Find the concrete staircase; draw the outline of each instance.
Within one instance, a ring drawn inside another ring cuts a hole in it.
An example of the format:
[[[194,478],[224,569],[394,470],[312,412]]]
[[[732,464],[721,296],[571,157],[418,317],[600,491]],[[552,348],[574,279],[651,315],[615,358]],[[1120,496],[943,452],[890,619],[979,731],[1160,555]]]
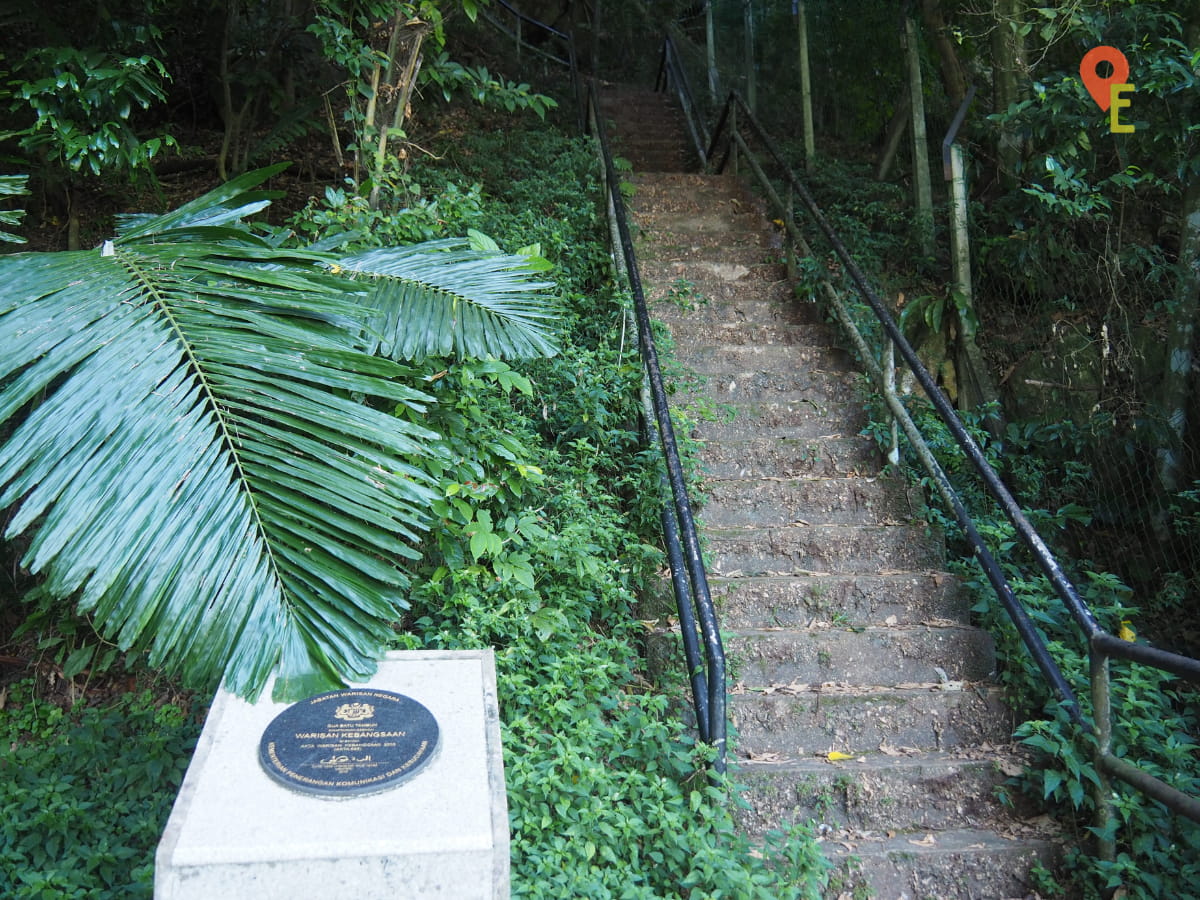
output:
[[[641,274],[655,317],[670,329],[676,357],[694,376],[680,381],[674,399],[693,408],[703,467],[701,524],[708,570],[731,662],[731,720],[736,732],[734,779],[748,787],[741,826],[752,836],[795,823],[810,823],[835,867],[826,896],[833,898],[1013,898],[1031,895],[1029,869],[1036,863],[1052,866],[1056,850],[1045,830],[1000,805],[994,789],[1022,765],[1009,741],[1014,722],[989,678],[996,662],[989,636],[972,626],[955,578],[945,571],[943,537],[917,518],[918,507],[907,485],[881,473],[878,454],[860,432],[866,422],[855,369],[813,303],[797,298],[779,258],[779,235],[760,204],[736,178],[688,173],[679,119],[662,96],[620,87],[602,98],[618,152],[634,164],[631,207]]]

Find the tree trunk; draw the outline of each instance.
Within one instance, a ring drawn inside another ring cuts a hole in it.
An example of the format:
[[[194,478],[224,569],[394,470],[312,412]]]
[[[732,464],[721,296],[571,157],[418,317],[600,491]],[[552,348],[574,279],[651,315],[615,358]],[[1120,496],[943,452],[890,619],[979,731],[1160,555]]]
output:
[[[1188,409],[1191,396],[1192,371],[1194,366],[1195,321],[1200,309],[1200,177],[1193,175],[1184,192],[1181,221],[1178,272],[1172,323],[1167,345],[1167,364],[1163,379],[1162,406],[1168,422],[1168,445],[1158,451],[1158,473],[1160,482],[1166,491],[1175,492],[1187,486],[1190,476],[1184,451],[1184,442],[1188,429]],[[1185,32],[1189,46],[1194,47],[1200,44],[1200,11],[1194,8]]]
[[[1004,113],[1021,98],[1021,83],[1026,71],[1025,40],[1020,33],[1024,10],[1024,0],[996,0],[996,22],[992,34],[994,113]],[[1002,125],[997,144],[1001,183],[1008,190],[1016,189],[1021,154],[1020,137],[1013,129]]]
[[[941,8],[941,0],[922,0],[921,7],[922,17],[927,37],[938,54],[943,85],[953,107],[958,107],[966,96],[967,86],[962,65],[957,53]]]
[[[1163,379],[1162,402],[1168,425],[1168,445],[1158,451],[1158,469],[1160,482],[1167,491],[1174,492],[1184,488],[1190,480],[1184,453],[1184,443],[1188,428],[1188,410],[1194,360],[1195,319],[1200,309],[1200,179],[1194,178],[1185,191],[1181,226],[1178,280],[1175,295],[1175,306],[1167,347],[1167,364]]]
[[[883,181],[887,179],[891,170],[909,119],[911,102],[907,84],[902,91],[894,113],[887,129],[884,145],[875,174],[876,180]]]

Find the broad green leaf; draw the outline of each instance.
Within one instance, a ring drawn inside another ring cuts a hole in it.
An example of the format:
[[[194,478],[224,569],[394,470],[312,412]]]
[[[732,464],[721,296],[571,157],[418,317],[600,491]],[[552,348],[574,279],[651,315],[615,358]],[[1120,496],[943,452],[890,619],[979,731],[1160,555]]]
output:
[[[377,312],[369,324],[375,350],[394,359],[420,358],[425,355],[458,355],[478,357],[514,358],[553,355],[557,349],[553,334],[553,323],[560,311],[545,292],[552,283],[532,281],[528,260],[519,256],[481,254],[468,249],[458,240],[431,242],[411,248],[376,250],[339,260],[341,269],[370,278],[364,286],[370,288],[365,303]]]
[[[278,250],[241,222],[270,199],[256,188],[280,167],[249,173],[165,216],[126,218],[121,235],[97,251],[0,256],[0,507],[8,509],[5,537],[28,536],[22,561],[56,597],[71,597],[107,639],[203,686],[222,678],[231,690],[252,697],[276,674],[276,697],[291,699],[369,676],[406,603],[405,561],[415,558],[437,502],[438,435],[417,423],[429,403],[408,366],[376,354],[380,322],[392,357],[457,352],[496,356],[553,352],[548,325],[554,313],[517,258],[475,253],[456,243],[381,252],[354,259],[354,278],[334,273],[337,258],[314,250]],[[478,549],[497,554],[503,542],[489,530]],[[414,329],[395,324],[421,310]],[[80,672],[89,660],[71,657]]]

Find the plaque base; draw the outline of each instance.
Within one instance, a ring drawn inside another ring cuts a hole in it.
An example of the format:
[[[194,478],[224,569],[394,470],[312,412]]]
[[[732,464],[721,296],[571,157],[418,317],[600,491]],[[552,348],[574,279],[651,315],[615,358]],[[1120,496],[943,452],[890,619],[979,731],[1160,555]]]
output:
[[[417,775],[384,792],[338,799],[298,793],[270,778],[259,763],[258,747],[265,728],[289,705],[271,703],[269,687],[257,704],[249,704],[221,690],[217,695],[157,851],[154,900],[266,900],[298,898],[361,900],[415,898],[491,899],[509,897],[509,841],[493,655],[490,651],[408,651],[389,654],[367,686],[406,695],[428,708],[441,728],[438,754]]]

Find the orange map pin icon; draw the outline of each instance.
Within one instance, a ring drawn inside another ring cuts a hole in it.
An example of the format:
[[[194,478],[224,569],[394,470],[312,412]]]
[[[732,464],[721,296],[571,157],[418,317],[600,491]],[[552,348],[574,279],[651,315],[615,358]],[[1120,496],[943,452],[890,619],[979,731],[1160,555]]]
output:
[[[1104,45],[1093,48],[1085,55],[1080,64],[1080,76],[1090,95],[1102,111],[1108,111],[1112,101],[1111,85],[1125,83],[1129,73],[1129,64],[1124,54],[1114,47]],[[1103,62],[1109,62],[1113,68],[1111,75],[1104,77],[1097,74],[1097,66]]]

